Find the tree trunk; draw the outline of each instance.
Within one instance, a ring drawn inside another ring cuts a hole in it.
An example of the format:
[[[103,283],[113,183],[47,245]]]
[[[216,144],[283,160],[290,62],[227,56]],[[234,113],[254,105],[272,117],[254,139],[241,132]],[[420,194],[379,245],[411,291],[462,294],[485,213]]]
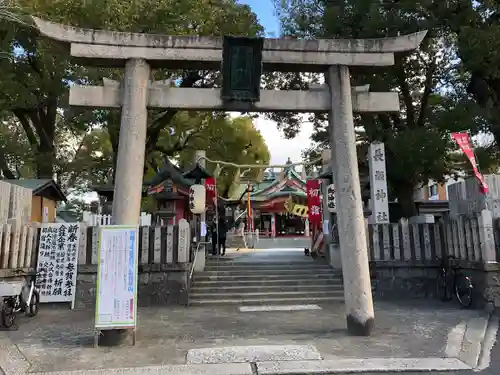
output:
[[[37,153],[36,162],[35,160],[36,166],[36,174],[38,179],[54,179],[54,170],[53,170],[55,162],[55,150],[51,147],[47,147],[44,149],[40,149]]]
[[[113,154],[112,156],[113,160],[112,181],[108,181],[108,185],[114,185],[115,178],[118,153],[119,142],[120,122],[120,118],[121,114],[116,111],[110,111],[106,117],[108,136],[109,134],[110,141],[112,148]]]
[[[54,165],[56,161],[56,149],[54,144],[56,120],[58,104],[58,97],[54,94],[49,94],[44,104],[36,108],[16,108],[12,110],[14,114],[18,119],[22,126],[33,149],[36,150],[36,157],[35,161],[37,178],[42,179],[53,179]]]
[[[16,177],[14,174],[9,168],[6,161],[4,156],[2,155],[0,155],[0,171],[1,171],[4,178],[9,179],[16,179]]]
[[[413,198],[414,198],[414,186],[398,186],[395,192],[399,204],[401,208],[402,217],[408,218],[418,215],[417,207],[415,202]]]

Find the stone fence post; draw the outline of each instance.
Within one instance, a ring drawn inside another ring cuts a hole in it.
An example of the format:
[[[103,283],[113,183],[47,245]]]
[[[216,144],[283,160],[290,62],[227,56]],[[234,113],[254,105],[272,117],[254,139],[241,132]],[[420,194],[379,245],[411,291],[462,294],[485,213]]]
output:
[[[494,237],[492,212],[486,209],[482,210],[479,219],[479,231],[481,247],[481,258],[483,262],[497,262],[496,255],[495,242]]]

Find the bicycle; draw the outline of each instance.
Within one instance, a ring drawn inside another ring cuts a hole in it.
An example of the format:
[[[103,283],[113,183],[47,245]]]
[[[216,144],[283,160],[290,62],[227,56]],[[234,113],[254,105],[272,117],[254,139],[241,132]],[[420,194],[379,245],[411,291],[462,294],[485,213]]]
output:
[[[29,284],[25,282],[25,284],[18,295],[12,296],[7,296],[3,297],[3,302],[1,314],[1,319],[2,325],[6,328],[10,328],[14,325],[17,313],[23,310],[28,317],[33,317],[38,314],[40,301],[40,294],[38,288],[35,284],[36,278],[41,273],[37,273],[32,276]],[[13,272],[18,274],[24,271],[19,269]]]
[[[457,258],[451,256],[447,256],[441,260],[436,286],[437,288],[437,294],[442,301],[449,301],[453,299],[453,291],[462,307],[468,308],[472,305],[473,297],[473,284],[471,278],[465,275],[461,272],[459,267],[453,267],[449,261]]]

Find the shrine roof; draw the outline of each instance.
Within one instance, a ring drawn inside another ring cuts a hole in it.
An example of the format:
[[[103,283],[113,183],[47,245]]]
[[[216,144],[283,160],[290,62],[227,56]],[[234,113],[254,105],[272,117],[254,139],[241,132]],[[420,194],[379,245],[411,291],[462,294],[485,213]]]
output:
[[[50,179],[9,179],[3,181],[32,190],[32,195],[37,196],[42,196],[51,199],[55,201],[65,201],[67,200],[66,196],[59,186],[54,180]]]
[[[173,183],[182,187],[188,187],[192,185],[194,181],[190,179],[185,177],[180,169],[176,166],[166,157],[164,164],[160,169],[149,181],[145,182],[144,186],[156,186],[170,179]]]
[[[293,187],[286,183],[286,181],[293,181],[300,186],[305,187],[305,181],[301,179],[301,176],[292,168],[287,168],[285,171],[285,177],[282,181],[274,172],[268,172],[262,183],[254,184],[254,189],[251,195],[251,200],[256,201],[263,201],[277,197],[287,195],[293,195],[305,197],[306,195],[302,189]],[[231,194],[230,199],[239,199],[245,192],[247,188],[247,183],[242,183],[235,188]]]
[[[90,190],[94,191],[99,195],[108,198],[112,198],[114,195],[114,185],[108,184],[110,185],[94,185],[90,186]],[[144,185],[143,184],[142,193],[142,197],[146,197],[148,196],[147,191],[148,187]]]

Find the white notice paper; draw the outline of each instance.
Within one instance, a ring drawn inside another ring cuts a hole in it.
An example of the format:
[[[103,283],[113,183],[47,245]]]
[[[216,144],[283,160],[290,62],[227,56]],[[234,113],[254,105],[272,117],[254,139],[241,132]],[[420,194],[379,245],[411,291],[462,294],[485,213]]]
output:
[[[323,220],[323,233],[326,235],[330,234],[329,233],[329,220]]]
[[[100,227],[98,242],[98,271],[97,282],[95,328],[99,329],[108,328],[132,328],[136,327],[137,309],[137,278],[138,256],[138,226],[127,226],[113,225]]]
[[[53,223],[45,223],[41,228],[38,250],[38,255],[37,270],[38,274],[36,282],[40,287],[40,302],[69,302],[74,303],[76,289],[77,267],[77,254],[79,246],[80,232],[79,224]]]
[[[205,237],[207,233],[207,227],[205,222],[201,222],[201,227],[200,231],[201,233],[200,237]]]

